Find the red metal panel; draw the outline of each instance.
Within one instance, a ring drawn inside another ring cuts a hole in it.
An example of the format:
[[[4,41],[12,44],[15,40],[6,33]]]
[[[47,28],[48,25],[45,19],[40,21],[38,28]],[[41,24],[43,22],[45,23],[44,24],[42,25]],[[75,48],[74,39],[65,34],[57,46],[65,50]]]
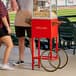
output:
[[[32,19],[32,37],[41,38],[47,38],[54,37],[58,35],[58,24],[56,23],[57,21],[57,19],[47,20],[49,19]]]
[[[42,38],[50,37],[50,35],[51,29],[48,29],[52,27],[51,26],[50,22],[51,24],[50,20],[43,20],[37,19],[33,19],[32,22],[32,35],[33,37]]]

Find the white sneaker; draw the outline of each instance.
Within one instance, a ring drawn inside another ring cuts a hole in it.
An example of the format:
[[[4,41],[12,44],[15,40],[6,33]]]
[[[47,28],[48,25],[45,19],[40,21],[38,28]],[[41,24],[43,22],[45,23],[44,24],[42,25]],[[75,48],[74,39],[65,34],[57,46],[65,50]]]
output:
[[[10,65],[5,64],[1,66],[0,65],[0,69],[3,70],[16,70],[14,68],[9,66]]]

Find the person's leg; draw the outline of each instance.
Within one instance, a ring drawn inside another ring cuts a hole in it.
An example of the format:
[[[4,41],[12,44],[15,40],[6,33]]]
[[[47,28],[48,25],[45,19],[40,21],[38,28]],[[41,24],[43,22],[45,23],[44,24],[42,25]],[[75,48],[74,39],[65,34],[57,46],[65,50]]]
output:
[[[2,43],[0,38],[0,46],[1,48],[1,43]]]
[[[9,66],[8,65],[8,61],[10,53],[13,47],[13,45],[12,40],[10,36],[3,36],[3,38],[2,36],[0,40],[6,45],[4,46],[6,46],[3,59],[3,63],[1,64],[3,64],[2,69],[13,70],[13,68]]]
[[[31,27],[26,27],[27,35],[28,38],[29,36],[29,46],[31,54],[32,56],[32,43],[31,32]]]
[[[31,54],[32,56],[32,38],[29,38],[29,46]]]
[[[13,45],[12,40],[10,36],[5,36],[1,38],[1,40],[6,46],[5,52],[4,55],[3,64],[7,64],[8,62],[8,60],[12,47],[13,49]]]
[[[31,54],[32,56],[32,38],[31,31],[31,27],[26,27],[27,35],[28,38],[29,36],[29,46]],[[34,40],[34,51],[36,48],[36,44]]]
[[[12,64],[14,65],[18,65],[22,64],[20,65],[24,64],[24,55],[25,43],[25,29],[26,28],[17,26],[15,28],[17,38],[18,37],[19,49],[18,47],[19,51],[19,60],[15,63]]]
[[[18,37],[19,43],[19,61],[24,61],[24,55],[25,43],[25,37],[20,37],[19,39]]]

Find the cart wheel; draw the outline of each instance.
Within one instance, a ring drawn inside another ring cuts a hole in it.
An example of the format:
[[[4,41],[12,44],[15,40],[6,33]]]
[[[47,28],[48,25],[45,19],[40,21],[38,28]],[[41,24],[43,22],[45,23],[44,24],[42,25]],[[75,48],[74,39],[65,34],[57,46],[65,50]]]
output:
[[[68,61],[68,56],[65,50],[61,49],[58,51],[58,54],[60,58],[60,64],[59,69],[61,69],[65,67],[67,65]],[[52,61],[49,61],[50,65],[51,65],[55,68],[57,67],[50,62]],[[55,52],[55,48],[53,51]]]
[[[46,50],[42,52],[41,55],[41,65],[43,69],[49,72],[53,72],[57,70],[59,68],[60,64],[60,60],[59,55],[57,60],[54,60],[50,59],[50,55],[48,54],[51,52]],[[52,62],[54,66],[55,65],[57,66],[53,67],[53,66],[49,64],[49,60],[51,64]],[[52,53],[56,55],[58,54],[56,53]]]
[[[59,69],[61,69],[65,67],[67,65],[68,61],[68,56],[65,50],[63,49],[59,49],[58,53],[60,57],[61,63],[59,67]]]
[[[57,68],[58,69],[61,63],[61,60],[59,54],[54,50],[52,50],[52,54],[55,58],[53,60],[49,59],[49,63],[53,68]],[[48,55],[50,56],[50,51]]]

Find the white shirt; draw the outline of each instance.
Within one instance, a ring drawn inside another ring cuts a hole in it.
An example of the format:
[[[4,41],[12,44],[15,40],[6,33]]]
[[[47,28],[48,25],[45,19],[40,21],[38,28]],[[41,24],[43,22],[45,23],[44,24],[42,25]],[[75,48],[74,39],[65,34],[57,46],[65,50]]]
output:
[[[27,10],[32,11],[33,4],[33,0],[17,0],[21,10]]]

